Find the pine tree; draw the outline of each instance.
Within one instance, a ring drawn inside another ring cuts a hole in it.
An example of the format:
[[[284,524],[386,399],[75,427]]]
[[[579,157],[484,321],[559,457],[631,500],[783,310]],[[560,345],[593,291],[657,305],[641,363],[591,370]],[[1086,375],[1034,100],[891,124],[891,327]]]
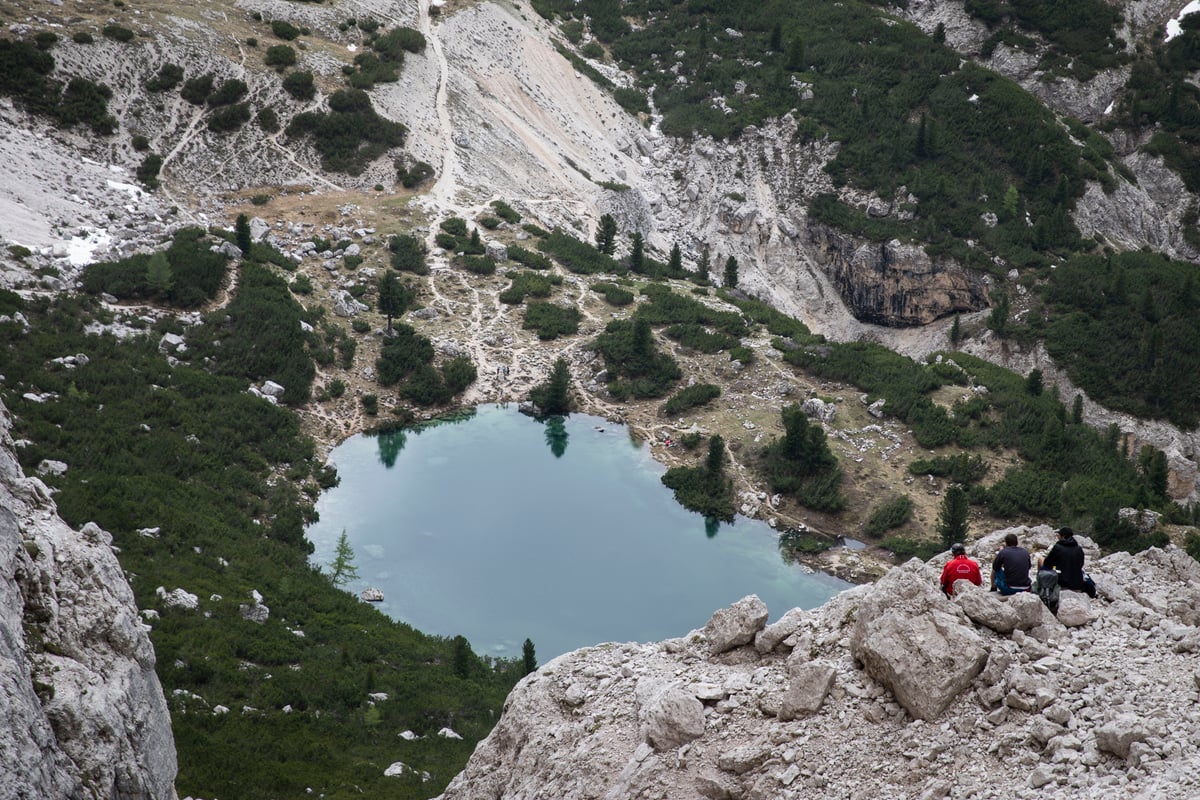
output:
[[[960,484],[953,484],[946,490],[939,514],[937,529],[943,546],[948,550],[955,542],[965,542],[968,532],[968,517],[969,511],[967,495]]]
[[[916,139],[914,149],[915,156],[920,159],[926,158],[927,152],[927,117],[923,112],[920,117],[916,135]]]
[[[535,387],[529,394],[529,398],[537,407],[540,413],[546,415],[570,414],[570,399],[569,395],[570,375],[569,366],[566,360],[560,357],[555,361],[548,381]]]
[[[235,233],[236,243],[244,256],[248,256],[252,248],[252,240],[250,226],[248,217],[244,213],[237,216],[235,223]]]
[[[735,257],[730,255],[725,263],[724,270],[724,285],[728,288],[736,288],[738,281],[738,263]]]
[[[617,228],[617,223],[611,214],[604,214],[601,218],[595,237],[597,249],[602,253],[610,256],[615,252]]]
[[[777,53],[782,51],[782,28],[781,23],[776,22],[771,31],[769,43],[769,50]]]
[[[165,251],[156,251],[150,258],[147,265],[146,278],[147,283],[156,296],[164,298],[168,296],[173,286],[173,273]]]
[[[523,644],[523,660],[524,674],[528,675],[537,669],[537,664],[534,645],[531,639],[527,638]]]
[[[330,579],[335,586],[341,586],[359,577],[357,567],[352,563],[355,557],[344,528],[336,544],[334,561],[330,564],[331,572]]]
[[[1081,394],[1077,394],[1074,398],[1071,416],[1073,424],[1082,424],[1083,418],[1083,403]]]
[[[795,72],[805,71],[805,46],[803,40],[799,37],[795,37],[790,41],[786,58],[786,65],[789,70]]]
[[[388,332],[392,332],[392,321],[394,317],[404,314],[413,298],[413,290],[400,283],[394,271],[386,270],[379,283],[378,310],[386,315]]]
[[[678,276],[683,270],[680,246],[676,242],[671,248],[668,264],[668,271],[671,276]]]
[[[945,27],[944,23],[940,22],[936,26],[931,38],[934,43],[940,45],[945,43],[946,37]]]
[[[959,344],[962,338],[962,334],[960,324],[960,317],[959,313],[955,313],[952,326],[949,334],[951,343],[955,346]]]
[[[1027,394],[1035,397],[1041,395],[1044,388],[1043,375],[1040,369],[1033,368],[1025,379],[1025,389]]]
[[[644,273],[646,268],[644,250],[644,240],[641,232],[634,232],[632,235],[632,243],[629,261],[629,270],[636,273]]]
[[[470,238],[470,243],[472,250],[477,250],[482,247],[481,239],[478,228],[473,228]]]

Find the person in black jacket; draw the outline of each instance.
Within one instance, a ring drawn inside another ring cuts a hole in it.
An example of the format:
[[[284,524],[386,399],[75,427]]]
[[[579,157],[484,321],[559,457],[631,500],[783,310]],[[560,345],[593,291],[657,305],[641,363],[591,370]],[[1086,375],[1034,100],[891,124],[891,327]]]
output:
[[[1083,551],[1075,539],[1073,530],[1068,527],[1058,529],[1058,541],[1054,544],[1041,564],[1041,569],[1056,569],[1059,573],[1059,585],[1064,588],[1086,592],[1091,598],[1096,596],[1095,584],[1085,577],[1083,569],[1085,556]]]

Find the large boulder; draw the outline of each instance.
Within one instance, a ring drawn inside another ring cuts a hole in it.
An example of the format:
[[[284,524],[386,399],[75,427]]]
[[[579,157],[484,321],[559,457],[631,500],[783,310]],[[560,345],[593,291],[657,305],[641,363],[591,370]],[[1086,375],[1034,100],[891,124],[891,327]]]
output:
[[[675,748],[701,737],[705,731],[704,705],[693,695],[676,686],[665,690],[645,710],[645,740],[656,750],[661,751]]]
[[[751,595],[741,599],[726,609],[721,609],[714,613],[703,629],[703,633],[708,644],[710,654],[715,655],[752,642],[757,634],[764,626],[769,615],[766,605],[757,595]]]
[[[984,667],[988,656],[982,638],[959,609],[936,588],[937,578],[932,568],[914,559],[884,576],[860,602],[850,642],[851,652],[872,678],[890,690],[902,706],[915,718],[929,720],[936,718],[967,688]]]
[[[834,683],[835,671],[831,665],[818,662],[809,662],[794,669],[788,688],[782,699],[778,716],[781,721],[788,721],[820,710]]]

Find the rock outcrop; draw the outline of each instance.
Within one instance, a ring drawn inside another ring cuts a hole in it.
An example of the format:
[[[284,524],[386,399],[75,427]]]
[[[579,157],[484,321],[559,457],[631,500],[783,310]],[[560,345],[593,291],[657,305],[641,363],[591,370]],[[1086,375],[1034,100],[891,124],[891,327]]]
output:
[[[130,800],[169,800],[175,796],[176,757],[167,706],[154,667],[154,652],[107,533],[91,522],[75,532],[58,517],[47,487],[38,479],[25,477],[14,456],[7,410],[0,404],[0,665],[0,797],[48,800],[88,797]]]
[[[1002,598],[980,590],[949,600],[935,588],[941,559],[898,566],[875,585],[850,589],[814,611],[790,611],[771,626],[758,621],[756,597],[717,613],[710,625],[683,638],[655,644],[606,644],[561,656],[527,677],[513,690],[497,727],[443,794],[441,800],[623,798],[783,800],[816,797],[874,798],[959,797],[1071,798],[1189,796],[1200,793],[1200,631],[1200,564],[1175,548],[1097,558],[1094,544],[1080,537],[1100,592],[1096,601],[1064,590],[1062,603],[1086,614],[1057,619],[1031,594]],[[1049,527],[1015,529],[1024,544],[1040,556],[1056,538]],[[972,556],[989,561],[1008,531],[996,531],[970,546]],[[709,637],[758,627],[755,641],[725,649]]]

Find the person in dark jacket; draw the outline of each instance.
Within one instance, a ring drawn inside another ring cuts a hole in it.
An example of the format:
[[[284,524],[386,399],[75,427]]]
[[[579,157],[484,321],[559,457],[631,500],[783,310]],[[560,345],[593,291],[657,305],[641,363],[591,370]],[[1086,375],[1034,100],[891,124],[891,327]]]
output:
[[[1068,527],[1058,529],[1058,541],[1054,544],[1041,564],[1041,569],[1053,569],[1059,572],[1059,585],[1064,588],[1085,592],[1091,597],[1095,597],[1095,584],[1085,577],[1083,569],[1085,556],[1083,551],[1075,539],[1073,530]]]
[[[1028,550],[1018,545],[1018,537],[1010,532],[1005,538],[1005,547],[998,552],[992,564],[993,576],[993,585],[1004,594],[1010,594],[1020,591],[1028,591],[1031,586],[1030,572],[1032,561]]]

